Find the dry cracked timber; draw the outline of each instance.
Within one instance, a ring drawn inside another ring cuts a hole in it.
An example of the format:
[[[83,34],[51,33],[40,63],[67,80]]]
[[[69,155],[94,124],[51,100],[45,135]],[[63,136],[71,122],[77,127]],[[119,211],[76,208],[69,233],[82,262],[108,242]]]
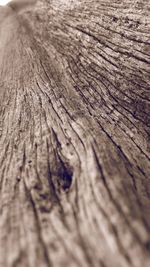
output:
[[[149,253],[150,243],[149,235],[150,221],[150,152],[149,142],[150,110],[150,96],[149,92],[150,78],[150,6],[148,0],[104,0],[50,0],[40,0],[33,6],[26,5],[30,2],[14,0],[9,6],[0,9],[0,267],[139,267],[143,266],[148,267],[150,263]]]

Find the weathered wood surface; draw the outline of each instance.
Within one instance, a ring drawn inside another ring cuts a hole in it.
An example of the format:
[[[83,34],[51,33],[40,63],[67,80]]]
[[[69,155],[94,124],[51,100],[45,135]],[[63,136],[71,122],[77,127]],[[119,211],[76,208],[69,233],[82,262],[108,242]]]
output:
[[[34,6],[22,11],[22,6],[17,3],[0,9],[0,267],[47,267],[54,266],[85,267],[89,266],[96,267],[134,267],[149,266],[149,250],[150,204],[149,200],[150,192],[150,171],[148,142],[149,138],[150,114],[149,104],[150,100],[149,87],[150,40],[149,13],[150,9],[148,0],[81,0],[41,0]]]

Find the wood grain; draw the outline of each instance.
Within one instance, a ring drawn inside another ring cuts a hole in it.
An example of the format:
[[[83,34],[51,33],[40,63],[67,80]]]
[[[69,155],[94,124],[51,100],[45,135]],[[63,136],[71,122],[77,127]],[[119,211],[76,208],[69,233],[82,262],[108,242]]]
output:
[[[0,8],[0,267],[85,267],[89,266],[96,267],[148,267],[150,263],[149,253],[150,243],[149,235],[150,219],[150,165],[149,132],[150,120],[150,96],[149,92],[150,76],[150,21],[149,12],[150,8],[148,0],[109,0],[67,0],[41,0],[31,7],[14,1],[6,7]]]

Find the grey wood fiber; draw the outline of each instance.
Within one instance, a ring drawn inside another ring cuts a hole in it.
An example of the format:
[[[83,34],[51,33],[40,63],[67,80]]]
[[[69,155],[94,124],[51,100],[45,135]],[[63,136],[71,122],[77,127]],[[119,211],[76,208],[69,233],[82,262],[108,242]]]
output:
[[[34,5],[29,5],[29,1],[14,1],[9,5],[0,9],[0,267],[146,267],[150,266],[149,252],[150,244],[149,234],[150,220],[150,165],[149,132],[150,120],[150,96],[149,92],[150,78],[150,6],[148,0],[65,0],[40,0]]]

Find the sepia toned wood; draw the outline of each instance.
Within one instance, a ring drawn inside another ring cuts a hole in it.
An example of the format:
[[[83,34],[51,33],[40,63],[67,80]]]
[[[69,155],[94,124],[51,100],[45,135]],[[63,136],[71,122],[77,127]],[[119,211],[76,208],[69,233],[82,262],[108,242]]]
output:
[[[8,6],[0,7],[0,267],[91,267],[148,267],[150,263],[149,253],[150,243],[149,235],[150,219],[150,172],[149,155],[150,97],[149,91],[150,77],[150,19],[149,14],[150,8],[148,0],[40,0],[35,5],[35,1],[31,1],[33,5],[29,5],[29,1],[13,1]]]

